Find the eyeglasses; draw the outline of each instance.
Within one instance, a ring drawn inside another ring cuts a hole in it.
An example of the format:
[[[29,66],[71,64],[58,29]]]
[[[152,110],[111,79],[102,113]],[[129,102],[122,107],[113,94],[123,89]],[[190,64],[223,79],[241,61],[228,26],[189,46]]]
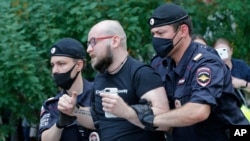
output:
[[[87,48],[90,44],[91,47],[93,47],[97,44],[97,40],[109,39],[110,38],[115,37],[113,36],[107,36],[103,37],[95,37],[97,38],[93,37],[87,42]]]

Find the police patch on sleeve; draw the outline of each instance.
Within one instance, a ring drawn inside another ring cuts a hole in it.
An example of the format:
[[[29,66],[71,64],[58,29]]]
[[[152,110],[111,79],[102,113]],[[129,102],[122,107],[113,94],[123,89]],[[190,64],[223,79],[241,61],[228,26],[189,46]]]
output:
[[[197,83],[203,87],[207,86],[210,82],[211,80],[211,72],[210,68],[204,67],[199,68],[196,72],[196,79]]]

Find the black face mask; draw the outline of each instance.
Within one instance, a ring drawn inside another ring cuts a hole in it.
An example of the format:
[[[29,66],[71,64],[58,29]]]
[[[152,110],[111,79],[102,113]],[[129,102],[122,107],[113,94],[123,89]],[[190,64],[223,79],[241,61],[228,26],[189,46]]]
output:
[[[172,39],[168,39],[162,38],[153,37],[152,41],[153,47],[157,54],[158,55],[163,58],[165,57],[171,52],[175,45],[176,45],[180,42],[182,38],[180,38],[178,42],[174,45],[173,46],[173,41],[176,36],[178,32],[178,29],[177,31],[173,38]]]
[[[72,71],[76,64],[67,72],[65,73],[57,73],[53,74],[53,76],[54,80],[58,87],[60,87],[65,90],[67,90],[71,87],[78,75],[80,71],[78,72],[77,73],[74,78],[71,78],[70,75]]]
[[[174,47],[173,44],[173,39],[168,39],[153,37],[152,41],[153,47],[157,54],[158,55],[163,58],[166,57],[173,48]]]

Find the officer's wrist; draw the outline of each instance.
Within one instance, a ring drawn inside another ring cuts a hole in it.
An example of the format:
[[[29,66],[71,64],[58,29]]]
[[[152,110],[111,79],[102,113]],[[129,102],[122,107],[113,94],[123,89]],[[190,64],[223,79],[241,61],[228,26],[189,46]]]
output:
[[[248,81],[246,81],[245,85],[240,88],[247,88],[248,86]]]

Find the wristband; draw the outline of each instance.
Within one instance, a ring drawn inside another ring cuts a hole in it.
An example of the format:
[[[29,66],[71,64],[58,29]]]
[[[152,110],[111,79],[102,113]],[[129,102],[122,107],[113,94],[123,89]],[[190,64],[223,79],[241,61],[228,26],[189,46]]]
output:
[[[61,112],[59,112],[58,119],[56,123],[56,127],[60,129],[63,128],[64,128],[71,124],[76,120],[76,116],[70,116]]]
[[[67,127],[65,126],[61,126],[57,121],[56,123],[56,127],[60,129]]]

